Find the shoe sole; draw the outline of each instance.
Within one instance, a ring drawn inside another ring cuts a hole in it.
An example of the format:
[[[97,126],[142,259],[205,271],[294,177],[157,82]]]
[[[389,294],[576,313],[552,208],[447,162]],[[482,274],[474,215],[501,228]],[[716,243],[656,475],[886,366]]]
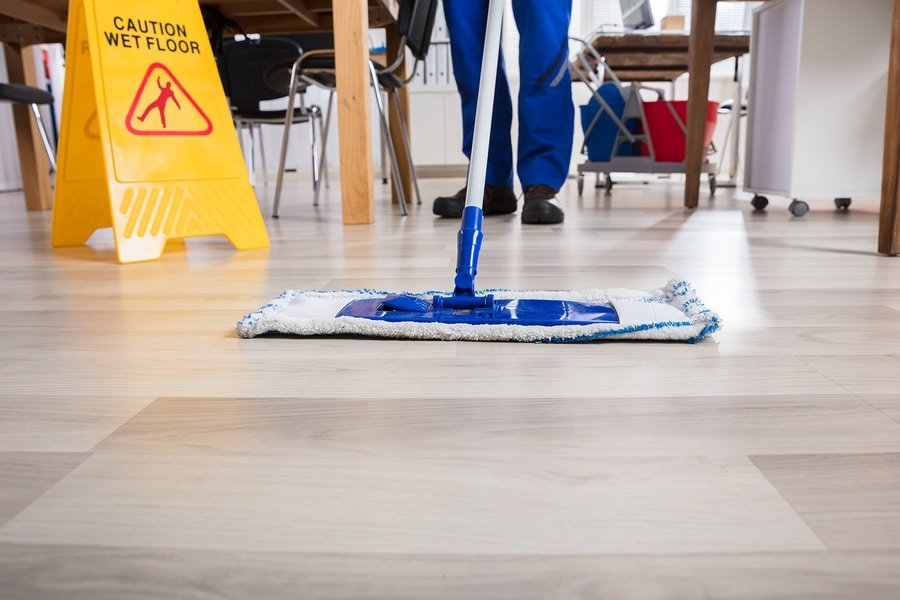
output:
[[[564,222],[564,213],[560,213],[556,211],[544,210],[541,211],[522,213],[522,224],[556,224]]]

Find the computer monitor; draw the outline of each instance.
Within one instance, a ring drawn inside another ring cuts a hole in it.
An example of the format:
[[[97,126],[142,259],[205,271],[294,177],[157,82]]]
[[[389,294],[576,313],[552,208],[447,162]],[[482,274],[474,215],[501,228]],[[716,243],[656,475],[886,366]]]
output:
[[[650,3],[650,0],[620,0],[624,28],[628,30],[637,30],[646,29],[654,25],[654,21]]]

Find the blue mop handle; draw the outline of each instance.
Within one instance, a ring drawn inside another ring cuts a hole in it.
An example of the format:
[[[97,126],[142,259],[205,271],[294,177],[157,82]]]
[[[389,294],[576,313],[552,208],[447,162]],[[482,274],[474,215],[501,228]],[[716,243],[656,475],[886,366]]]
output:
[[[466,202],[458,238],[458,252],[454,296],[475,296],[474,282],[482,240],[483,202],[492,116],[499,57],[504,0],[490,0],[474,126],[473,145],[469,163]]]

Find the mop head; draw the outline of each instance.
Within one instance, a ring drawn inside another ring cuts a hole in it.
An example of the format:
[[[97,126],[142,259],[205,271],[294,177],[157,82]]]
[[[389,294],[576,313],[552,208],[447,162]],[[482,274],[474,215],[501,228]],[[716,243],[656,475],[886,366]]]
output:
[[[351,303],[366,304],[360,301],[382,299],[393,293],[371,290],[317,291],[305,290],[287,290],[269,303],[240,320],[237,325],[237,334],[245,339],[272,333],[299,336],[333,336],[337,335],[455,341],[502,341],[568,343],[616,339],[698,342],[719,329],[721,324],[719,316],[707,308],[685,280],[673,280],[659,290],[598,289],[575,291],[533,291],[485,290],[501,304],[514,305],[513,301],[546,300],[579,303],[601,308],[612,307],[613,322],[574,324],[537,325],[486,321],[480,324],[416,320],[421,313],[406,313],[411,319],[381,320],[377,317],[337,316]],[[405,293],[403,298],[414,297],[429,304],[435,295],[450,296],[439,292]]]

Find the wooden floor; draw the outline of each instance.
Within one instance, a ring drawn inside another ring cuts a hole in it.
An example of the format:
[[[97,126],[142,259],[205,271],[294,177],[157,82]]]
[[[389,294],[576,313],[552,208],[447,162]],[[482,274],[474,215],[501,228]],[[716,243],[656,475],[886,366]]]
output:
[[[50,214],[25,214],[19,193],[0,197],[0,597],[80,599],[343,598],[900,598],[900,258],[876,257],[876,202],[857,200],[849,214],[836,214],[827,198],[803,219],[791,219],[784,201],[753,215],[745,195],[722,192],[714,203],[689,214],[681,208],[681,186],[658,183],[617,186],[611,199],[590,187],[582,200],[565,190],[566,224],[524,228],[515,217],[489,218],[479,285],[512,288],[659,287],[675,274],[689,279],[725,322],[725,331],[698,345],[607,343],[587,345],[518,345],[347,339],[237,339],[235,321],[286,288],[446,289],[451,285],[457,223],[433,219],[428,203],[404,219],[388,206],[380,184],[376,225],[342,227],[337,187],[314,209],[306,185],[289,187],[279,221],[268,221],[272,248],[236,254],[223,239],[192,240],[173,248],[158,262],[116,265],[108,232],[96,234],[91,247],[52,251],[48,246]],[[423,180],[425,198],[458,189],[458,181]]]

